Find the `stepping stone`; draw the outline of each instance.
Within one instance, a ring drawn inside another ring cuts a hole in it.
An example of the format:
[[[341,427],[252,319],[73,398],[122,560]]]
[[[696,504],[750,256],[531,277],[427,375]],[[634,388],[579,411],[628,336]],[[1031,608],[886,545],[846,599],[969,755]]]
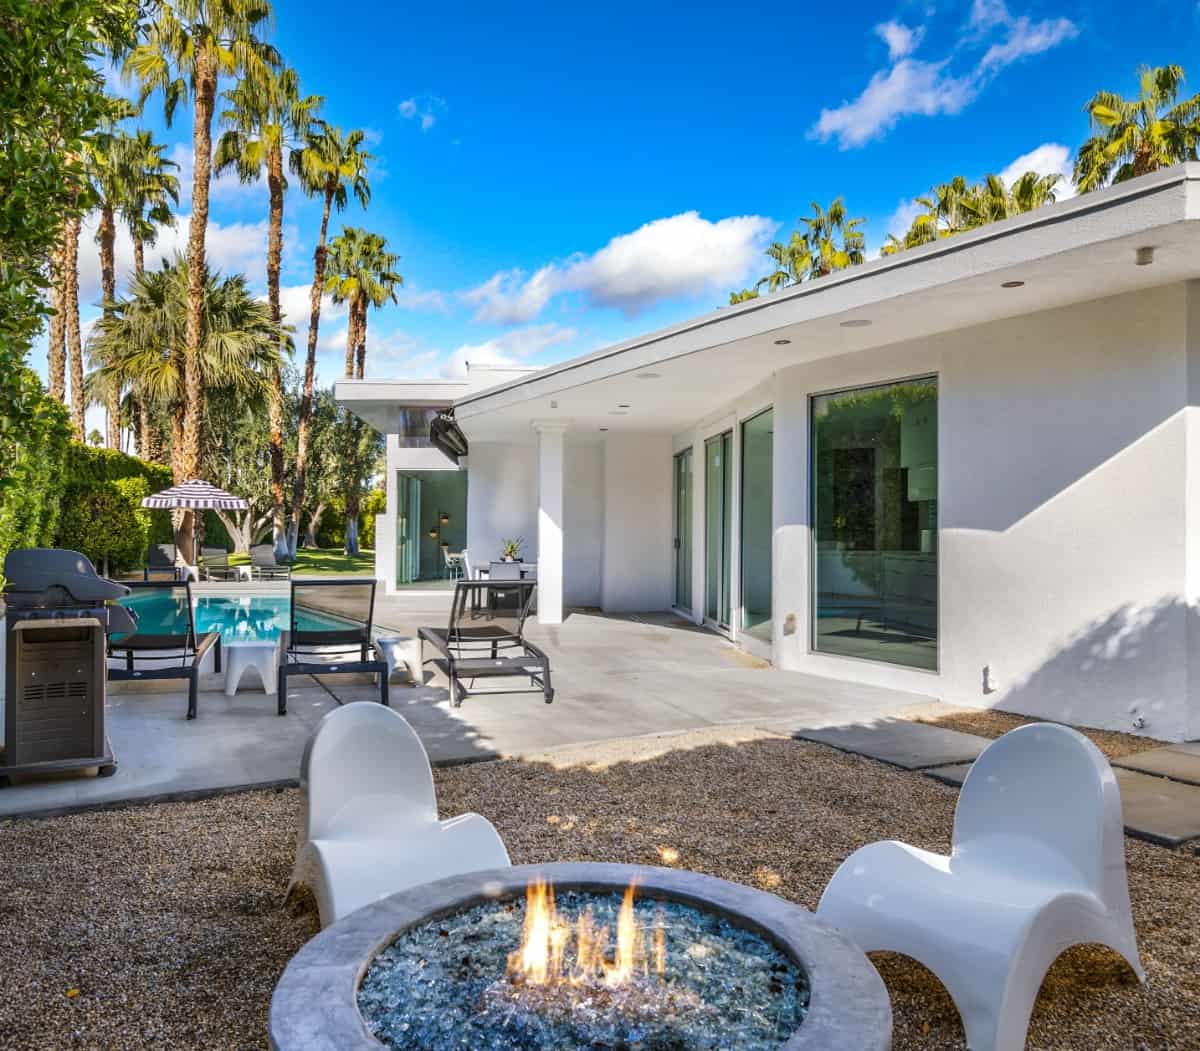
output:
[[[1164,777],[1178,781],[1200,786],[1200,741],[1149,750],[1113,761],[1112,766]]]
[[[928,768],[921,771],[924,775],[942,783],[955,787],[961,787],[965,780],[967,774],[973,764],[969,763],[960,763],[943,766]]]
[[[795,732],[796,738],[815,742],[912,770],[973,762],[991,741],[987,738],[902,719],[887,719],[874,722]]]
[[[1120,787],[1126,832],[1131,835],[1157,844],[1173,847],[1200,836],[1200,788],[1130,770],[1120,769],[1114,772]]]

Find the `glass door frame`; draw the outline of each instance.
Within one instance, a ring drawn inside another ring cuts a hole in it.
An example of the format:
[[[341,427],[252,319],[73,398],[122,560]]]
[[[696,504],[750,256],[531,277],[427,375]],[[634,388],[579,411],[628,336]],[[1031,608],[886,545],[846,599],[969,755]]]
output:
[[[813,440],[816,405],[818,398],[931,379],[936,385],[938,404],[937,454],[938,460],[937,483],[937,501],[940,509],[942,494],[942,430],[940,414],[942,390],[940,372],[929,371],[808,392],[807,401],[806,440],[807,480],[807,516],[810,524],[807,548],[808,552],[807,608],[808,612],[807,655],[814,657],[856,662],[900,672],[926,676],[940,676],[943,662],[942,642],[943,589],[941,527],[939,513],[934,555],[936,576],[935,663],[932,669],[911,666],[855,655],[831,653],[817,648],[817,618],[818,554],[816,481],[818,451]]]
[[[736,421],[732,422],[704,438],[704,588],[702,615],[703,623],[733,638],[733,605],[735,562],[735,506],[737,485],[734,475],[734,464],[737,456]],[[708,475],[708,449],[715,442],[726,443],[722,479],[723,500],[720,563],[717,574],[718,590],[716,603],[717,617],[709,617],[709,565],[711,534],[709,519],[709,503],[711,496]],[[720,616],[723,611],[726,615],[723,621]]]
[[[694,447],[689,445],[673,454],[673,513],[674,517],[673,554],[674,583],[672,603],[674,608],[692,616],[694,591],[693,580],[694,552],[694,517],[695,495]],[[686,502],[680,482],[686,476]]]

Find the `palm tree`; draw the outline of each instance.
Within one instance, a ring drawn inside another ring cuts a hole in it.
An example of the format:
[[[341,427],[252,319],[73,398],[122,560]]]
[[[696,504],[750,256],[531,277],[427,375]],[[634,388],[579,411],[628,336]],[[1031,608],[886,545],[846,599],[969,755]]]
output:
[[[262,80],[270,69],[279,65],[278,52],[255,36],[272,14],[267,0],[162,0],[153,6],[144,41],[125,57],[124,73],[140,82],[139,105],[158,90],[163,93],[166,121],[170,125],[179,102],[191,98],[193,105],[193,180],[186,269],[188,284],[185,339],[182,364],[185,396],[180,449],[171,453],[177,482],[199,475],[204,401],[201,355],[206,339],[204,331],[204,306],[207,287],[206,239],[212,166],[212,124],[219,76],[241,75]],[[183,530],[190,539],[192,512],[185,512]]]
[[[759,280],[756,289],[765,285],[770,293],[782,288],[801,282],[812,265],[812,252],[809,244],[798,231],[793,231],[791,238],[787,244],[775,242],[766,251],[767,256],[776,264],[771,274]]]
[[[370,189],[366,177],[367,165],[373,156],[360,148],[365,136],[360,129],[344,134],[338,127],[316,120],[306,132],[304,147],[290,155],[289,163],[307,196],[321,196],[323,203],[322,217],[314,257],[314,277],[310,294],[310,316],[303,383],[297,429],[297,446],[289,538],[289,554],[295,556],[304,495],[312,412],[316,352],[327,255],[326,241],[330,211],[335,205],[340,212],[344,209],[352,192],[365,209],[370,199]]]
[[[399,256],[388,251],[384,237],[355,227],[344,227],[342,233],[330,242],[328,260],[329,268],[324,287],[335,303],[348,302],[348,335],[344,377],[364,379],[366,346],[367,312],[370,307],[380,308],[388,301],[397,302],[396,289],[403,286],[403,278],[394,268],[398,265]]]
[[[1182,66],[1170,65],[1156,68],[1140,67],[1139,72],[1139,97],[1127,99],[1114,92],[1100,90],[1084,106],[1096,134],[1084,142],[1078,152],[1074,172],[1074,180],[1082,194],[1115,182],[1121,182],[1180,162],[1197,159],[1197,144],[1200,139],[1200,93],[1177,102],[1185,79]]]
[[[200,378],[203,413],[209,391],[232,389],[249,397],[267,393],[270,374],[279,365],[281,338],[287,344],[287,335],[270,316],[269,307],[249,294],[245,277],[210,274],[205,280],[202,303],[205,325],[199,354],[189,361],[187,345],[191,282],[186,261],[180,258],[134,277],[128,297],[114,300],[111,311],[99,319],[89,342],[89,356],[95,370],[91,379],[97,386],[109,384],[131,388],[171,420],[171,465],[176,478],[187,472],[186,427],[192,374]],[[178,530],[185,557],[192,558],[190,520],[185,517]]]
[[[808,276],[813,279],[853,265],[859,265],[865,261],[865,235],[861,229],[862,218],[848,219],[843,198],[837,197],[825,211],[817,202],[812,202],[813,216],[800,218],[805,230],[803,237],[809,251]]]
[[[387,301],[396,302],[396,288],[402,286],[404,278],[395,270],[400,256],[389,252],[384,237],[355,227],[347,227],[330,243],[329,267],[324,287],[335,303],[347,302],[348,306],[348,323],[345,378],[364,379],[365,368],[367,320],[370,307],[381,308]],[[361,422],[348,414],[346,422],[348,454],[345,463],[345,554],[358,555],[358,523],[363,484],[363,469],[369,470],[374,465],[369,456],[365,457],[361,453],[374,447],[371,440],[364,446]]]
[[[223,95],[230,107],[220,115],[226,130],[218,142],[214,165],[218,172],[234,168],[243,182],[256,182],[265,170],[269,197],[266,273],[268,302],[273,321],[281,323],[280,280],[283,234],[284,193],[288,185],[284,173],[284,147],[296,148],[323,101],[319,95],[300,95],[298,73],[287,67],[260,79],[244,79]],[[271,378],[272,394],[268,401],[273,536],[277,557],[288,553],[285,514],[283,430],[283,394],[281,373],[277,369]]]
[[[123,163],[126,176],[126,193],[121,209],[121,215],[129,231],[133,245],[135,274],[139,276],[145,272],[144,247],[155,245],[159,226],[171,225],[173,218],[171,207],[179,202],[179,179],[170,169],[178,169],[178,164],[164,156],[165,145],[154,141],[151,132],[140,129],[125,139]]]
[[[759,290],[757,286],[753,288],[743,288],[742,290],[731,292],[729,296],[729,305],[736,305],[740,303],[753,300],[759,298]]]

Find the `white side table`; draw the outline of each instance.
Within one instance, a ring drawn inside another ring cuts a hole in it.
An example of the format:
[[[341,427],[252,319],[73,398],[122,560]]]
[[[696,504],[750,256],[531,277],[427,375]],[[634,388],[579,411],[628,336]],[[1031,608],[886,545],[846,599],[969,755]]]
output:
[[[389,670],[389,678],[402,668],[406,669],[412,683],[417,684],[423,682],[422,659],[422,645],[419,637],[387,637],[374,640],[374,648],[380,659],[387,662]]]
[[[221,643],[225,663],[225,694],[231,697],[235,695],[244,672],[251,667],[257,671],[266,694],[277,693],[277,676],[278,644],[272,641],[235,640]]]

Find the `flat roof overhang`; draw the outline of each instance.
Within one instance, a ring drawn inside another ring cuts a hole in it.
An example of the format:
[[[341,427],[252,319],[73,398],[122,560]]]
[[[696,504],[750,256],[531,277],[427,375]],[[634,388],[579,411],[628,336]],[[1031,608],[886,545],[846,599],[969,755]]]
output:
[[[455,402],[456,415],[470,440],[532,440],[531,421],[561,420],[572,433],[597,434],[599,430],[674,433],[694,424],[784,368],[1085,301],[1200,277],[1200,164],[1186,164],[875,261],[560,363],[512,382],[460,396]],[[1153,265],[1135,265],[1136,251],[1146,245],[1155,248]],[[866,320],[870,326],[847,327],[845,323]]]
[[[403,429],[405,412],[412,409],[445,409],[451,407],[457,399],[469,393],[474,388],[468,381],[427,379],[410,381],[394,380],[338,380],[334,386],[335,401],[384,434],[400,433]]]

